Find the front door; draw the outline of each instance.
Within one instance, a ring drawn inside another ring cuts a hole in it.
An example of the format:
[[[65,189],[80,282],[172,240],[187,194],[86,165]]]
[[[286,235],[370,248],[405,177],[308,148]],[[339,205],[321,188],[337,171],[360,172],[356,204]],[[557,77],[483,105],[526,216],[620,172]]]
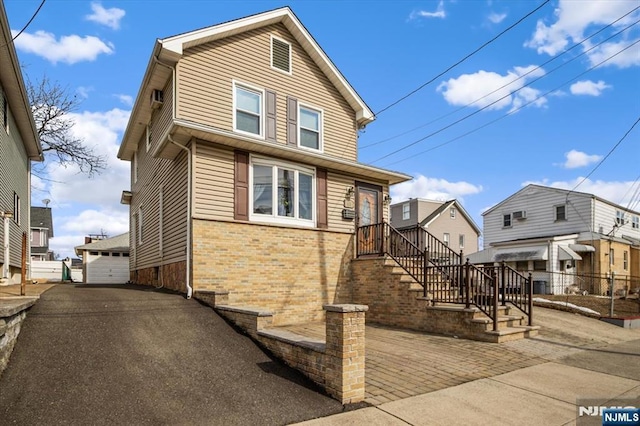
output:
[[[379,186],[357,182],[356,185],[356,225],[358,229],[357,233],[358,237],[359,253],[364,254],[380,253],[382,237],[383,232],[382,225],[376,227],[368,225],[382,224],[382,188]],[[361,230],[358,228],[367,226]]]

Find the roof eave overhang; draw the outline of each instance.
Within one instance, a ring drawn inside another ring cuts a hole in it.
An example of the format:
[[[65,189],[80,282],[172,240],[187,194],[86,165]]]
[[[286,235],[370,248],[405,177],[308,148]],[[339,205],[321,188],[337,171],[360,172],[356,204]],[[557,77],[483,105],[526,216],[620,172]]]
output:
[[[0,12],[0,61],[3,65],[3,71],[0,75],[0,79],[14,118],[20,134],[28,159],[34,161],[44,161],[42,148],[36,128],[20,67],[13,43],[9,25],[5,14]],[[4,64],[11,64],[6,68]]]
[[[257,154],[260,154],[312,165],[348,174],[360,178],[367,178],[386,183],[391,185],[410,180],[411,176],[399,172],[391,171],[343,159],[329,156],[300,149],[240,135],[235,133],[183,120],[175,120],[173,124],[163,136],[160,142],[152,153],[153,157],[173,159],[182,151],[172,143],[168,137],[182,144],[186,145],[191,138],[202,140]]]
[[[160,40],[162,47],[159,58],[171,61],[177,61],[186,49],[251,30],[279,23],[285,26],[320,68],[348,102],[355,112],[358,125],[362,127],[375,120],[375,115],[348,82],[289,7],[278,9],[247,17]]]

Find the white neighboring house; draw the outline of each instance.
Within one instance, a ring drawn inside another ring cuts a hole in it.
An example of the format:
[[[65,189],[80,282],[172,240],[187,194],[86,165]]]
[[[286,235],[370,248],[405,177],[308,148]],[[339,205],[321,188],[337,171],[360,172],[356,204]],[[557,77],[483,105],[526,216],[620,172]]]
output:
[[[510,266],[520,271],[533,273],[534,292],[558,294],[564,293],[567,287],[574,284],[590,293],[607,294],[606,277],[615,272],[617,286],[633,290],[640,286],[640,212],[634,211],[591,194],[530,184],[483,213],[484,250],[468,255],[472,263],[492,263],[505,261]]]
[[[123,284],[129,281],[129,232],[110,238],[106,238],[92,241],[80,246],[75,246],[75,252],[83,261],[83,282],[87,284]]]

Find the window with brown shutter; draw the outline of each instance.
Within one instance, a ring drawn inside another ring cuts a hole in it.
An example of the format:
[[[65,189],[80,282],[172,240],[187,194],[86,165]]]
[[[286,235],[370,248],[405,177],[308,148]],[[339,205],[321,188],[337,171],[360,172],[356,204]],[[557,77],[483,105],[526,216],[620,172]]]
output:
[[[287,141],[288,145],[297,146],[298,137],[297,133],[298,133],[297,119],[298,111],[298,102],[296,98],[291,97],[287,97]]]
[[[316,169],[317,191],[317,228],[328,228],[328,202],[327,179],[327,170],[323,169]]]
[[[249,221],[249,155],[247,152],[237,151],[235,153],[235,174],[234,179],[235,183],[234,200],[234,216],[235,220]]]

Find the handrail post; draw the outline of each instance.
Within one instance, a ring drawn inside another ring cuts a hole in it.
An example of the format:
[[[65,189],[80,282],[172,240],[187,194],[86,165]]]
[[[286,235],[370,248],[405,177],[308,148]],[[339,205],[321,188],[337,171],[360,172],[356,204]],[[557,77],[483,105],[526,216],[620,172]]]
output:
[[[532,317],[533,315],[533,292],[532,275],[530,271],[528,279],[529,283],[528,298],[528,304],[529,318],[528,325],[531,326],[533,325]]]
[[[466,295],[465,296],[465,305],[466,309],[469,309],[471,304],[470,301],[470,263],[468,258],[464,266],[465,270],[464,275],[466,276],[464,277],[465,291]]]
[[[493,298],[493,331],[497,331],[498,329],[498,299],[499,295],[498,286],[498,279],[497,274],[495,277],[494,275]],[[503,268],[503,272],[504,274],[504,270]]]
[[[386,240],[385,231],[386,231],[385,227],[385,223],[384,222],[381,224],[377,224],[376,228],[377,228],[379,233],[378,237],[379,245],[379,253],[382,257],[385,253],[385,247]]]
[[[422,257],[423,267],[423,278],[422,282],[423,286],[423,295],[426,299],[427,295],[427,279],[428,255],[426,250],[425,250]]]
[[[503,261],[501,264],[501,288],[502,306],[506,306],[506,263]]]

